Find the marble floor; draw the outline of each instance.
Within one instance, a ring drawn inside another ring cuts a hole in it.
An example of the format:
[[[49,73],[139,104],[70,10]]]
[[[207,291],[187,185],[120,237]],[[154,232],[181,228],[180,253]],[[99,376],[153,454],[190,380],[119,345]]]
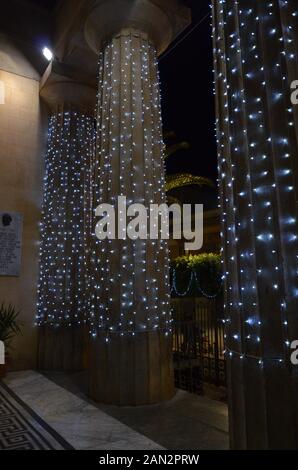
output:
[[[42,374],[32,371],[24,372],[10,373],[5,380],[6,385],[18,396],[43,420],[74,448],[78,450],[159,450],[163,449],[176,450],[192,449],[197,450],[228,449],[228,423],[227,408],[224,403],[197,396],[179,390],[171,402],[156,405],[137,407],[119,407],[100,405],[86,399],[86,377],[84,373],[76,374],[54,373]]]
[[[67,442],[36,414],[8,387],[0,380],[0,450],[14,451],[17,450],[73,450],[72,446]]]

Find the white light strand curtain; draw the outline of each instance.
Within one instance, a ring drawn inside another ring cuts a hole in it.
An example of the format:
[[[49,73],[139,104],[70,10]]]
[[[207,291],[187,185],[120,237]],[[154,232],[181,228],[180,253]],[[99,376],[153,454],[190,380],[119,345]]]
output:
[[[297,1],[213,0],[213,30],[217,111],[217,132],[224,269],[226,284],[225,298],[227,358],[229,371],[230,413],[232,444],[233,448],[273,448],[278,444],[291,448],[297,446],[297,415],[297,407],[293,401],[297,371],[290,363],[290,343],[298,337],[298,242],[297,233],[298,149],[297,144],[298,108],[291,103],[291,81],[298,79],[298,6]]]
[[[136,31],[127,30],[111,41],[100,56],[99,94],[98,101],[98,142],[95,169],[93,173],[94,183],[93,209],[99,204],[108,203],[116,206],[117,196],[127,196],[127,204],[138,203],[144,204],[149,210],[149,203],[166,203],[159,83],[156,51],[143,34]],[[93,262],[91,283],[93,290],[90,314],[90,331],[95,336],[100,332],[104,333],[105,340],[109,341],[114,335],[127,336],[154,331],[164,331],[166,335],[171,331],[169,272],[169,258],[167,242],[162,240],[151,241],[113,240],[98,241],[93,238],[92,262]]]
[[[55,327],[80,325],[86,322],[89,310],[89,273],[88,238],[91,228],[92,220],[90,208],[91,182],[91,167],[94,150],[94,119],[79,112],[61,109],[51,116],[49,126],[48,145],[44,190],[43,209],[41,225],[40,270],[38,313],[36,322],[39,326],[45,324]]]

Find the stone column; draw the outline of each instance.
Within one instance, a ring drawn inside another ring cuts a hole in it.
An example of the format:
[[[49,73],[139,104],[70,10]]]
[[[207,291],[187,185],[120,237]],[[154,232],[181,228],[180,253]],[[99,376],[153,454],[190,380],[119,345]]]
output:
[[[298,368],[291,363],[291,342],[298,339],[298,243],[297,232],[298,150],[298,108],[291,103],[291,82],[298,78],[297,58],[298,40],[297,5],[292,2],[273,0],[268,2],[241,0],[213,0],[215,70],[217,101],[217,132],[219,156],[219,167],[226,290],[225,301],[228,380],[231,444],[233,449],[298,449]]]
[[[100,56],[98,119],[98,141],[96,159],[96,168],[100,168],[94,184],[94,209],[98,204],[107,203],[117,208],[117,198],[124,195],[127,199],[127,205],[142,204],[149,210],[150,204],[165,204],[163,147],[157,57],[157,52],[165,49],[180,27],[177,7],[164,11],[169,3],[147,1],[140,3],[115,0],[111,2],[96,1],[86,24],[86,38],[90,45]],[[94,241],[92,254],[93,262],[93,278],[90,283],[93,294],[90,315],[90,331],[92,335],[90,361],[90,396],[97,401],[121,405],[137,405],[153,403],[170,399],[174,394],[171,329],[168,250],[167,243],[162,240],[117,240]],[[119,219],[124,219],[124,206]]]
[[[90,231],[91,216],[90,211],[90,201],[91,163],[94,147],[94,117],[96,98],[96,89],[68,76],[70,69],[64,70],[63,66],[54,63],[50,65],[41,84],[41,97],[47,103],[50,112],[48,140],[48,147],[45,164],[45,176],[43,208],[41,228],[39,299],[37,321],[39,328],[39,370],[79,370],[85,367],[86,342],[84,329],[89,308],[88,247],[87,235]]]

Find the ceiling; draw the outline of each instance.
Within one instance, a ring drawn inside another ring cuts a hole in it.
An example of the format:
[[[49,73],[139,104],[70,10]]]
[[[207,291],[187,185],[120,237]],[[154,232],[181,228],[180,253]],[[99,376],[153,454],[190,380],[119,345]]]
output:
[[[59,0],[25,0],[26,2],[31,3],[39,7],[46,9],[50,11],[54,9]]]
[[[26,1],[34,4],[40,7],[42,7],[48,10],[53,10],[59,1],[60,0],[24,0]],[[190,8],[195,7],[198,2],[198,0],[182,0],[182,4],[183,3]]]

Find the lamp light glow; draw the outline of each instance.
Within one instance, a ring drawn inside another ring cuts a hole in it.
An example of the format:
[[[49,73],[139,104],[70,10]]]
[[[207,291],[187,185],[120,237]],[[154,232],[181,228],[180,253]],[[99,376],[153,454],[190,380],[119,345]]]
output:
[[[52,61],[53,57],[53,53],[48,47],[44,47],[42,51],[42,52],[44,56],[49,62]]]

